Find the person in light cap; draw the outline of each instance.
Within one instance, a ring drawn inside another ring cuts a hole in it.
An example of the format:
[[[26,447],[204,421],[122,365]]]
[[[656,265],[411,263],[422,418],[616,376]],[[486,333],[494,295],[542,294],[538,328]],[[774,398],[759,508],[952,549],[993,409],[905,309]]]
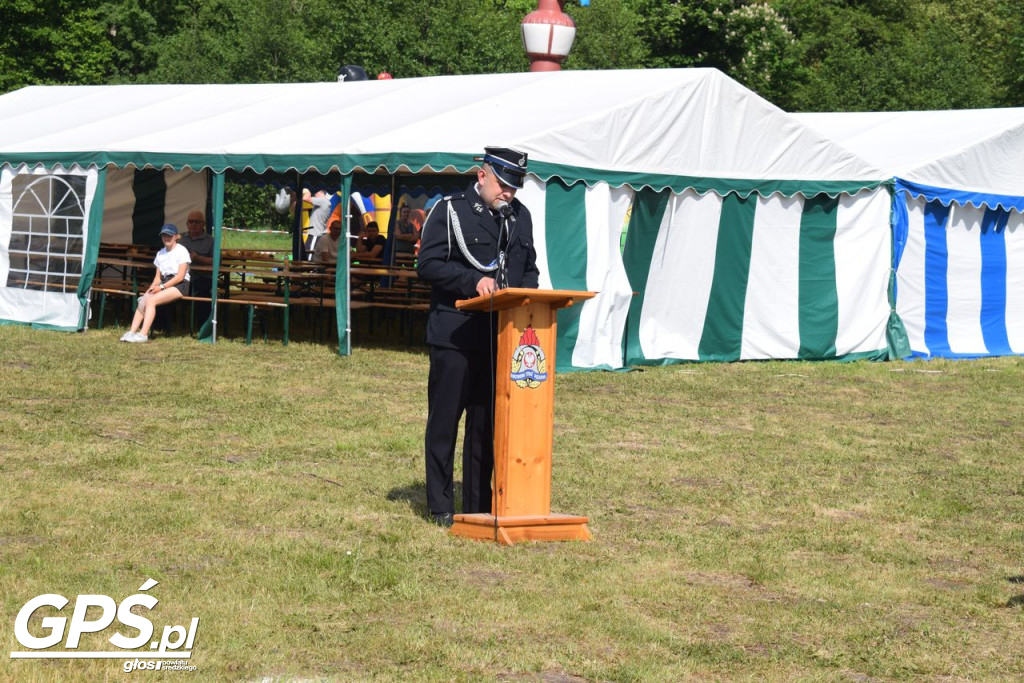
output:
[[[462,513],[491,513],[491,478],[493,467],[493,387],[496,314],[460,311],[454,306],[457,300],[493,294],[504,287],[538,288],[539,279],[530,211],[514,196],[523,186],[527,168],[527,154],[504,147],[486,147],[474,183],[465,190],[445,197],[433,206],[423,226],[417,266],[419,277],[431,285],[431,302],[428,314],[426,340],[429,347],[428,408],[425,443],[427,501],[432,522],[449,527],[455,510],[453,487],[454,453],[461,414],[466,413],[463,459]]]

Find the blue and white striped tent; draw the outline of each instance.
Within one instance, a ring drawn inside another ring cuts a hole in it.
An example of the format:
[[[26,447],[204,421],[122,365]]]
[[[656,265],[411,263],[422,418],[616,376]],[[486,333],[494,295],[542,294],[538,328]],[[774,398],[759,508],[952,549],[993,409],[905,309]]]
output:
[[[897,276],[896,309],[904,324],[913,356],[963,358],[997,355],[1024,354],[1024,124],[1024,109],[1001,109],[876,113],[801,114],[796,117],[883,169],[893,177],[894,268]]]

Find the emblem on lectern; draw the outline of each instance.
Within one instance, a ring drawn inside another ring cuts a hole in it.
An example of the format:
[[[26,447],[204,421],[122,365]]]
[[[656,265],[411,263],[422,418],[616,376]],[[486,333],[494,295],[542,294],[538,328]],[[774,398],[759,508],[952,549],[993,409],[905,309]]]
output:
[[[547,379],[546,357],[540,346],[539,340],[532,326],[528,325],[520,338],[519,345],[512,354],[511,371],[511,378],[519,388],[536,388]]]

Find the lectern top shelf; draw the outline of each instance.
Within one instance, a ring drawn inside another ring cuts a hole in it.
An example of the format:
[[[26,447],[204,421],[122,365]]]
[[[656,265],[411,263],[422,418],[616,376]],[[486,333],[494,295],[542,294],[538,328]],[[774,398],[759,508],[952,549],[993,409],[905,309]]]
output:
[[[594,297],[598,293],[572,290],[548,290],[525,288],[508,288],[496,292],[493,296],[485,295],[457,301],[455,306],[460,310],[483,311],[492,310],[496,311],[528,305],[532,303],[545,303],[554,308],[563,308]]]

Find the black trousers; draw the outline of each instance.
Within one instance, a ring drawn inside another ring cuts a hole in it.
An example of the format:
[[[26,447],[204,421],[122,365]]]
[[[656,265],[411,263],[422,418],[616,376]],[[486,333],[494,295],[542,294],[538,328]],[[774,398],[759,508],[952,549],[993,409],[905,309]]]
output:
[[[425,440],[426,486],[428,507],[431,513],[454,513],[453,476],[454,454],[459,422],[464,411],[466,416],[463,457],[462,513],[491,513],[493,459],[493,362],[489,351],[473,352],[430,346],[430,366],[428,382],[428,412]]]

